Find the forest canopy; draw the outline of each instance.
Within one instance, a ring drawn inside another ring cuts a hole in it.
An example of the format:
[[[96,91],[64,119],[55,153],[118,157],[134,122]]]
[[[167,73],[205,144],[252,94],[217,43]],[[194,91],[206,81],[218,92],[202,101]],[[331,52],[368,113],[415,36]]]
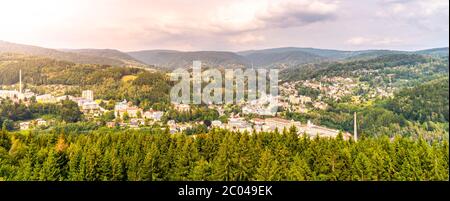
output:
[[[121,131],[101,130],[85,134],[29,133],[25,135],[0,131],[0,180],[16,180],[77,181],[81,180],[92,181],[102,180],[109,181],[123,180],[140,181],[193,180],[245,181],[254,180],[270,181],[291,180],[373,180],[377,181],[386,180],[448,180],[449,150],[448,141],[427,142],[421,138],[417,139],[398,136],[392,139],[386,137],[361,139],[356,142],[343,140],[342,135],[335,139],[299,137],[294,129],[280,133],[261,133],[257,134],[239,133],[213,129],[207,133],[190,137],[183,134],[171,135],[161,130],[144,131],[134,130]]]

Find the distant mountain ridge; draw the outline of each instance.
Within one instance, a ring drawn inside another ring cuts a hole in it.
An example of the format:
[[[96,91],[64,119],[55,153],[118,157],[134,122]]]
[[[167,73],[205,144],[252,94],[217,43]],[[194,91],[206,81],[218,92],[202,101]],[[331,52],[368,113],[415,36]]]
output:
[[[127,54],[116,50],[98,50],[94,49],[90,50],[59,50],[35,46],[12,43],[4,41],[0,41],[0,53],[8,52],[26,54],[30,55],[47,57],[52,59],[68,61],[76,63],[87,64],[98,64],[116,66],[138,65],[145,66],[145,64],[138,61]]]
[[[34,55],[47,57],[53,59],[85,64],[100,64],[116,66],[127,66],[148,67],[148,65],[153,65],[162,69],[187,68],[191,66],[193,60],[201,60],[204,65],[209,67],[230,68],[243,68],[247,67],[262,68],[286,68],[302,64],[313,63],[319,63],[325,61],[354,60],[375,58],[379,56],[395,54],[417,54],[435,56],[448,56],[449,52],[449,47],[428,49],[416,51],[374,50],[366,50],[350,51],[327,49],[288,47],[241,51],[236,52],[226,51],[188,51],[166,50],[145,50],[126,52],[113,49],[53,49],[0,41],[0,53],[5,52],[10,52]]]
[[[145,50],[143,51],[128,52],[128,54],[137,59],[149,65],[153,65],[158,66],[164,68],[172,69],[179,68],[186,68],[192,65],[193,60],[201,60],[203,65],[213,67],[247,67],[249,63],[246,58],[237,54],[232,52],[218,51],[206,51],[186,52],[171,50]]]
[[[448,47],[444,47],[442,48],[435,48],[422,50],[416,51],[416,53],[429,55],[444,56],[448,56],[449,54],[449,49]]]
[[[144,64],[144,63],[125,53],[118,50],[112,49],[61,49],[60,51],[72,53],[75,53],[83,55],[90,56],[105,58],[116,60],[122,63],[122,65],[139,66],[145,65]]]
[[[444,48],[438,48],[416,51],[377,50],[371,50],[349,51],[326,49],[307,48],[287,47],[276,48],[257,50],[251,50],[236,52],[199,51],[187,52],[172,50],[149,50],[128,52],[129,55],[149,65],[155,65],[163,68],[172,69],[180,67],[184,68],[192,65],[192,60],[200,60],[207,65],[219,67],[243,67],[266,68],[285,68],[302,64],[311,63],[316,63],[326,61],[334,61],[348,59],[354,60],[375,58],[379,56],[395,54],[416,54],[442,56],[448,55],[448,47]]]

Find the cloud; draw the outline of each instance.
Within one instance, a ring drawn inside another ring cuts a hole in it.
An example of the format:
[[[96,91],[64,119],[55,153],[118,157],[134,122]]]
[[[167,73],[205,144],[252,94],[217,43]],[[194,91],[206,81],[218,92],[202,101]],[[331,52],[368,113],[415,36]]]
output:
[[[378,12],[378,16],[389,16],[394,17],[409,18],[428,17],[438,15],[448,15],[449,7],[449,1],[445,0],[425,0],[427,1],[419,0],[384,0],[380,2],[383,4],[383,9]]]
[[[347,43],[351,45],[359,46],[361,45],[368,46],[366,45],[373,46],[386,46],[398,44],[403,42],[403,41],[397,38],[383,37],[363,37],[359,36],[357,37],[353,37],[347,40]]]
[[[396,20],[403,20],[409,22],[409,23],[418,25],[419,27],[431,30],[448,30],[449,6],[449,1],[447,0],[383,0],[380,2],[383,6],[376,14],[376,16],[384,18],[388,18]]]
[[[405,49],[441,46],[448,46],[448,1],[444,0],[314,0],[184,0],[66,0],[62,1],[50,0],[31,1],[27,0],[18,0],[14,1],[2,1],[1,5],[3,9],[0,13],[0,27],[5,27],[0,32],[0,40],[29,44],[54,48],[117,48],[125,51],[142,49],[219,50],[236,50],[291,46],[305,46],[342,49],[363,48],[369,49],[376,47]],[[32,6],[23,7],[24,4]]]
[[[227,33],[231,34],[259,30],[304,26],[312,23],[334,19],[339,4],[335,1],[303,0],[274,1],[254,0],[252,1],[246,1],[236,2],[218,9],[217,15],[213,16],[207,27],[214,32]]]
[[[336,14],[338,6],[337,2],[311,1],[292,1],[278,4],[273,4],[269,6],[267,10],[265,10],[260,14],[258,15],[259,19],[265,22],[267,26],[270,26],[282,28],[296,26],[301,26],[320,21],[330,20],[334,18]]]
[[[275,1],[263,0],[244,0],[242,1],[233,1],[214,7],[207,7],[203,13],[182,12],[158,14],[157,17],[153,16],[144,18],[145,26],[153,32],[158,31],[162,33],[179,35],[197,33],[200,35],[215,34],[229,35],[277,28],[287,28],[307,25],[313,23],[333,19],[337,11],[338,3],[334,1],[322,0],[279,0]]]
[[[228,41],[233,44],[240,45],[244,45],[253,44],[261,42],[263,42],[267,39],[264,36],[255,34],[247,33],[245,34],[239,35],[230,37]]]
[[[126,31],[138,38],[144,39],[149,42],[154,41],[181,41],[185,43],[197,41],[201,38],[203,41],[214,40],[218,42],[228,43],[229,46],[249,44],[257,44],[265,41],[264,33],[269,30],[278,29],[288,29],[294,27],[306,26],[310,24],[334,19],[338,6],[338,2],[326,0],[251,0],[236,0],[216,5],[206,6],[198,12],[182,12],[156,13],[134,21],[129,23]],[[124,27],[117,26],[115,29],[120,30]]]

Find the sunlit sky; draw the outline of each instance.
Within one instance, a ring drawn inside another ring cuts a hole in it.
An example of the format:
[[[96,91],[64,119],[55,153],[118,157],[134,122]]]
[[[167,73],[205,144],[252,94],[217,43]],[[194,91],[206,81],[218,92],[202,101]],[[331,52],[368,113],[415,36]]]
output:
[[[238,50],[257,49],[288,46],[340,49],[344,50],[379,49],[413,50],[449,46],[449,0],[294,0],[142,0],[0,0],[0,40],[53,48],[110,48],[126,51],[148,49],[209,50]]]

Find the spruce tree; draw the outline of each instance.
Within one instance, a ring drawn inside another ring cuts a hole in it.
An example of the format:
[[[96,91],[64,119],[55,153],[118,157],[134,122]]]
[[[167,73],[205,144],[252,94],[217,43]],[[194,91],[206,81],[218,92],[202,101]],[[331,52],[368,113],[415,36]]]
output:
[[[259,160],[259,165],[256,171],[256,174],[254,179],[258,181],[276,181],[280,180],[280,167],[279,163],[269,149],[267,149],[261,154],[261,158]]]

